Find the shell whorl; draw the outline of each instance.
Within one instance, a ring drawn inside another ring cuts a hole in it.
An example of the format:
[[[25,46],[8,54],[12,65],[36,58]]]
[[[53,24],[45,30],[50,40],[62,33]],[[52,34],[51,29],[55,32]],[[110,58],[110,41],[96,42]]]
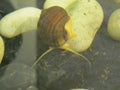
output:
[[[56,6],[52,6],[54,7],[51,7],[47,9],[43,10],[40,16],[39,22],[38,23],[38,27],[40,38],[42,41],[44,43],[49,46],[54,47],[58,47],[63,45],[68,39],[68,34],[66,30],[65,29],[65,25],[69,20],[70,18],[67,13],[63,8]]]

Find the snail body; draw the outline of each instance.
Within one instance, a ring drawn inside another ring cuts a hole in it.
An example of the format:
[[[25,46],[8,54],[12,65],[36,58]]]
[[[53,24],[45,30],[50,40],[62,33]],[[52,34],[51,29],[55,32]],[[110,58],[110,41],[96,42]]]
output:
[[[52,47],[59,47],[65,44],[66,41],[71,38],[75,36],[74,33],[73,34],[71,27],[72,29],[72,22],[69,16],[66,11],[62,8],[57,6],[52,6],[54,7],[51,7],[42,11],[40,17],[38,24],[38,28],[41,41],[45,44]]]

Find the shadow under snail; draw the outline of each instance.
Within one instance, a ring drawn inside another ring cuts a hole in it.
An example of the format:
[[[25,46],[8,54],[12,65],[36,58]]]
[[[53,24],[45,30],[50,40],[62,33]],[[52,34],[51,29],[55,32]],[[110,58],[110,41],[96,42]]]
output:
[[[75,37],[75,35],[72,31],[72,21],[70,17],[65,10],[61,7],[57,6],[52,6],[54,7],[51,7],[47,9],[42,10],[39,21],[38,22],[38,26],[37,26],[38,28],[41,41],[46,45],[50,47],[50,49],[49,49],[38,58],[33,65],[34,67],[37,63],[42,57],[54,49],[59,48],[69,51],[80,56],[89,62],[90,65],[90,63],[86,57],[71,49],[70,49],[68,44],[66,44],[66,41],[70,39]]]

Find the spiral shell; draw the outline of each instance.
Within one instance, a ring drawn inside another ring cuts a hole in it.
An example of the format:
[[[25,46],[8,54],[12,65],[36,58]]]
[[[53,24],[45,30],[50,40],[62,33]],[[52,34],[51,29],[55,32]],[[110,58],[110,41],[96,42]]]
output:
[[[54,7],[51,7],[42,11],[40,17],[40,18],[38,22],[38,28],[41,41],[45,44],[52,47],[59,47],[65,44],[66,41],[74,36],[74,34],[73,34],[71,29],[72,23],[70,18],[66,11],[62,8],[57,6],[52,6]]]

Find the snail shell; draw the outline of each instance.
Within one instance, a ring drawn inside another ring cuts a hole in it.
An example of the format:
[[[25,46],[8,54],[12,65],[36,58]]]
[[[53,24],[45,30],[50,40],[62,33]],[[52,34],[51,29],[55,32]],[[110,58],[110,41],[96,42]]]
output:
[[[38,22],[38,28],[41,41],[45,44],[51,47],[59,47],[65,44],[66,41],[71,38],[75,36],[72,31],[71,29],[72,27],[72,22],[69,16],[66,11],[62,8],[58,6],[54,6],[47,9],[43,10],[42,10],[39,21]]]

